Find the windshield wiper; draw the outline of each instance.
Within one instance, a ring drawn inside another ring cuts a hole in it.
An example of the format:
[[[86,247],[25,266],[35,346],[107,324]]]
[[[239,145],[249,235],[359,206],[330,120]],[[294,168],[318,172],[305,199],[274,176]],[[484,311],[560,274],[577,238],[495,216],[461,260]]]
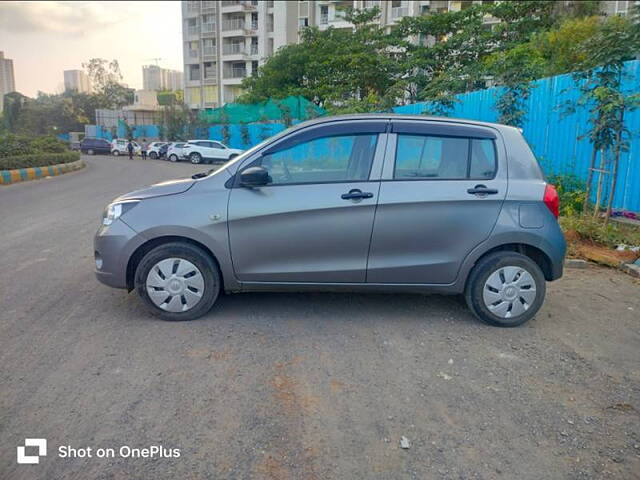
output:
[[[206,172],[202,172],[195,174],[191,176],[192,179],[196,179],[203,178],[209,175],[215,171],[215,169],[211,169]]]

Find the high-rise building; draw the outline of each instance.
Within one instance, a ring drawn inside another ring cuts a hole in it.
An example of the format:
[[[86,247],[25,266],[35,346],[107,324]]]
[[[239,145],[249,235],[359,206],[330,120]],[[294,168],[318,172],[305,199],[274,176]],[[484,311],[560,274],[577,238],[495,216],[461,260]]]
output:
[[[265,59],[281,46],[297,41],[297,19],[298,9],[297,2],[275,1],[182,1],[185,102],[192,108],[206,108],[217,107],[234,100],[241,92],[240,86],[243,78],[252,74]]]
[[[473,5],[495,0],[345,0],[259,1],[255,0],[211,1],[182,1],[182,18],[185,101],[192,109],[217,107],[233,101],[242,91],[240,87],[242,80],[256,71],[263,62],[281,46],[299,41],[301,31],[307,27],[314,26],[322,30],[331,27],[352,29],[353,25],[344,19],[348,7],[359,9],[377,7],[381,10],[378,23],[389,30],[404,17],[413,17],[434,13],[463,10]],[[640,0],[604,0],[599,3],[603,15],[628,14],[634,5],[640,4]],[[487,24],[495,23],[499,20],[488,15],[484,20]],[[580,0],[559,0],[558,4],[575,2]]]
[[[64,76],[64,81],[65,91],[76,91],[80,93],[90,93],[92,90],[91,82],[87,74],[83,70],[79,70],[66,70],[63,72]]]
[[[143,90],[180,90],[183,88],[182,83],[182,72],[174,70],[166,69],[160,67],[156,65],[146,65],[142,67],[143,73]]]
[[[15,80],[13,66],[13,60],[4,58],[4,52],[0,50],[0,112],[3,112],[4,96],[6,93],[15,92]]]

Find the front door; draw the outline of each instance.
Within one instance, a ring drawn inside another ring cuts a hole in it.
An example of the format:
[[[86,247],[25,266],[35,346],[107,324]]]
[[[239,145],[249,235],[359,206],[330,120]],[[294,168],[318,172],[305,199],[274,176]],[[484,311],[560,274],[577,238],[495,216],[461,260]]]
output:
[[[493,130],[487,127],[466,126],[439,122],[403,122],[398,120],[393,123],[389,143],[388,155],[385,161],[368,265],[367,283],[447,284],[454,282],[462,262],[469,252],[488,237],[496,222],[507,191],[506,162],[501,144]]]
[[[274,149],[240,168],[261,165],[269,171],[271,182],[266,186],[258,188],[234,187],[229,197],[228,220],[232,260],[235,273],[240,282],[316,282],[337,283],[364,282],[369,245],[378,195],[379,181],[370,181],[370,173],[379,134],[387,127],[383,124],[381,129],[352,134],[336,132],[336,128],[316,127],[311,134],[296,133],[298,140],[285,141],[281,149]]]

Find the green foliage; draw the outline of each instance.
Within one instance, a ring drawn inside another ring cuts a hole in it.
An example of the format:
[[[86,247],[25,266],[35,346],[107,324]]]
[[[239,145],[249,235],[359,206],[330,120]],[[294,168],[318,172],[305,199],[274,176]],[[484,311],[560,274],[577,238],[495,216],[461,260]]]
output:
[[[575,231],[581,238],[612,248],[622,244],[635,246],[640,245],[640,228],[634,226],[613,222],[606,223],[598,218],[579,216],[572,216],[568,217],[561,217],[560,221],[563,231]]]
[[[30,136],[10,134],[0,136],[0,158],[21,155],[25,155],[45,153],[62,153],[68,151],[67,143],[57,138],[49,136],[40,136],[36,137]]]
[[[101,97],[108,106],[107,108],[117,109],[133,103],[134,97],[134,90],[121,85],[122,77],[118,61],[116,60],[109,61],[101,58],[93,58],[82,65],[91,81],[95,94]]]
[[[174,105],[183,103],[183,93],[182,89],[177,91],[158,91],[157,96],[158,104],[162,106]]]
[[[0,170],[6,170],[33,167],[39,167],[74,162],[80,159],[80,154],[78,152],[67,151],[63,153],[40,153],[20,155],[4,157],[0,157]]]
[[[582,211],[586,194],[585,187],[585,182],[574,175],[551,175],[546,178],[557,190],[560,200],[560,216],[578,216]]]

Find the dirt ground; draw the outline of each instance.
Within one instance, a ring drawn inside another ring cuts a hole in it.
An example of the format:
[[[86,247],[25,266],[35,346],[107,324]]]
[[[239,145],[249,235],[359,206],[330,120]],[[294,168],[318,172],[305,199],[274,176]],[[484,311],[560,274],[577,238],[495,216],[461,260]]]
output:
[[[117,195],[142,185],[204,169],[185,164],[93,157],[86,170],[53,179],[0,188],[2,211],[0,293],[0,479],[505,479],[640,479],[640,284],[630,276],[600,266],[566,271],[563,279],[549,284],[546,303],[535,319],[519,329],[497,329],[476,322],[458,297],[407,295],[326,294],[243,294],[224,297],[204,319],[183,323],[163,322],[149,316],[135,296],[100,285],[93,277],[91,242],[104,205]],[[56,452],[63,445],[77,447],[161,446],[180,449],[180,458],[60,458]],[[36,465],[16,465],[16,447],[32,437],[48,439],[48,454]],[[411,448],[399,448],[403,435]]]

